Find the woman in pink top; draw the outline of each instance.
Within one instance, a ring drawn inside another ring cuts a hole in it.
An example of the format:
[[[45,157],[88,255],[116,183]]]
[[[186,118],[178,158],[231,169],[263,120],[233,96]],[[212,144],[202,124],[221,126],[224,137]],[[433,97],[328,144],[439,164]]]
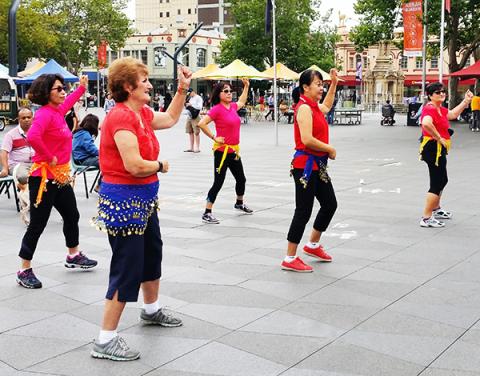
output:
[[[79,230],[78,226],[79,214],[74,193],[70,183],[70,161],[72,149],[72,134],[67,125],[64,118],[66,114],[80,98],[85,93],[88,82],[87,76],[82,76],[80,80],[80,86],[67,98],[63,78],[60,74],[43,74],[34,81],[28,93],[29,98],[32,102],[42,106],[35,114],[32,125],[27,136],[28,141],[35,151],[34,162],[28,182],[31,206],[30,211],[30,223],[23,238],[19,255],[21,259],[21,268],[17,273],[17,282],[25,288],[41,288],[42,284],[36,277],[31,268],[31,262],[39,239],[46,226],[53,206],[59,212],[63,220],[63,230],[68,250],[65,264],[66,268],[77,268],[88,269],[97,266],[97,261],[89,259],[79,251]]]
[[[253,211],[243,203],[243,198],[246,180],[240,155],[240,129],[241,119],[236,112],[245,106],[247,99],[249,84],[248,79],[243,79],[244,89],[237,103],[232,102],[232,95],[233,91],[229,83],[223,82],[216,85],[213,92],[211,101],[213,106],[199,124],[200,129],[210,138],[214,141],[214,183],[208,193],[205,211],[202,217],[203,222],[213,224],[217,224],[220,222],[212,214],[213,205],[220,190],[224,182],[227,168],[230,170],[236,181],[235,187],[237,198],[234,208],[246,214],[252,214]],[[216,138],[207,125],[214,120],[216,131]]]

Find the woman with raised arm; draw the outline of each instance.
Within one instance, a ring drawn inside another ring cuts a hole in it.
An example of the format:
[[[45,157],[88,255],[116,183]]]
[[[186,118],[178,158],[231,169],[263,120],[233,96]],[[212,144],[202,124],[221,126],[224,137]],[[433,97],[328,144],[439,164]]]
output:
[[[198,125],[204,134],[214,141],[213,149],[214,151],[214,182],[207,195],[207,200],[204,214],[202,216],[203,223],[214,224],[218,224],[219,220],[213,215],[212,210],[215,201],[225,179],[227,169],[229,169],[234,177],[236,182],[235,188],[236,194],[236,201],[233,208],[245,214],[252,214],[253,210],[248,207],[244,202],[243,198],[245,190],[246,180],[240,155],[240,128],[241,120],[237,111],[244,107],[247,101],[249,83],[248,79],[242,79],[244,87],[238,102],[232,102],[232,95],[233,91],[230,84],[226,82],[222,82],[216,85],[212,94],[212,107]],[[213,121],[215,123],[216,135],[209,129],[208,124]]]
[[[327,171],[328,158],[334,160],[336,156],[336,150],[329,142],[329,129],[325,116],[330,110],[333,104],[338,80],[336,69],[330,70],[331,84],[323,103],[319,104],[323,94],[323,78],[320,72],[313,70],[305,70],[300,77],[299,84],[300,98],[295,110],[294,123],[295,154],[292,163],[291,173],[295,183],[295,199],[296,207],[287,238],[288,242],[287,254],[281,265],[282,269],[297,272],[312,272],[313,268],[305,263],[297,255],[297,249],[311,215],[315,198],[320,202],[320,209],[315,219],[309,242],[303,248],[304,253],[323,262],[331,262],[332,258],[325,251],[319,242],[322,234],[327,228],[337,208],[337,203],[334,189]]]
[[[100,152],[100,166],[103,176],[103,180],[99,193],[98,215],[93,222],[101,229],[107,232],[112,252],[108,290],[106,296],[102,328],[90,354],[96,358],[125,361],[138,359],[141,353],[129,348],[124,339],[117,336],[117,328],[126,303],[137,301],[140,287],[142,288],[144,304],[140,316],[142,323],[170,327],[182,326],[182,321],[160,308],[158,300],[163,246],[157,213],[159,184],[158,173],[167,173],[169,169],[168,161],[158,161],[160,146],[154,131],[170,128],[177,123],[182,110],[191,78],[191,72],[185,67],[179,68],[178,75],[179,79],[177,92],[165,113],[153,112],[148,105],[151,99],[150,93],[153,88],[149,80],[147,67],[140,61],[130,57],[115,60],[109,68],[109,89],[116,103],[106,117],[101,129]]]

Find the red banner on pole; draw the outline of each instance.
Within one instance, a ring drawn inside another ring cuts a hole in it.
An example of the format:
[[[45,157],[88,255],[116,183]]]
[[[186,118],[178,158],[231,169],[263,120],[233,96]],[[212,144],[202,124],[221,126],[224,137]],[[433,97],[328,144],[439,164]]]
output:
[[[98,67],[101,69],[105,67],[107,63],[107,43],[104,41],[102,41],[98,47],[97,49]]]
[[[446,0],[445,3],[445,8],[449,14],[451,11],[451,0]]]
[[[422,56],[423,33],[422,14],[423,16],[422,5],[422,0],[410,0],[402,5],[403,20],[404,26],[404,56]]]

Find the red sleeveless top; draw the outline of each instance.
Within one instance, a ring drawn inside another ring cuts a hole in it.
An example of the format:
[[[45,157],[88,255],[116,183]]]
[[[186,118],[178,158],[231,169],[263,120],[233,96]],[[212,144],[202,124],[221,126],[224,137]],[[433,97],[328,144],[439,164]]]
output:
[[[294,122],[294,129],[295,149],[305,151],[308,153],[318,156],[324,156],[329,154],[327,153],[313,150],[306,147],[301,140],[301,136],[297,120],[297,112],[299,107],[304,104],[308,105],[311,109],[312,113],[312,133],[313,137],[327,144],[329,143],[329,129],[328,124],[323,113],[320,109],[318,103],[302,95],[295,109]],[[299,156],[293,160],[293,167],[296,168],[303,169],[309,156]],[[314,163],[313,169],[318,171],[318,166]]]

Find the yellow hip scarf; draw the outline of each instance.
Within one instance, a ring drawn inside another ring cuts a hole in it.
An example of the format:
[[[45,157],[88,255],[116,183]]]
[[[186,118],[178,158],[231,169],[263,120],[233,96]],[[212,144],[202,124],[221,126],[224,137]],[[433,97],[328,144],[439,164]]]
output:
[[[213,146],[213,150],[215,151],[221,147],[225,147],[219,167],[216,169],[217,173],[220,173],[222,167],[226,159],[229,149],[230,149],[234,151],[236,155],[235,160],[241,159],[240,158],[240,148],[239,144],[235,145],[220,144],[215,142]]]
[[[433,138],[425,136],[423,136],[423,139],[419,149],[420,157],[420,161],[422,158],[421,154],[425,146],[429,141],[434,140]],[[435,165],[438,166],[439,159],[441,155],[443,145],[438,141],[436,141],[437,143],[437,149],[436,156]],[[449,151],[451,146],[451,141],[449,138],[446,142],[447,146],[446,145],[447,155]]]
[[[36,201],[34,205],[37,207],[41,203],[42,197],[44,192],[47,191],[46,187],[48,180],[48,171],[54,176],[54,183],[63,186],[68,184],[71,182],[70,169],[70,163],[60,165],[52,166],[45,162],[41,162],[39,163],[34,163],[30,170],[30,175],[35,171],[41,169],[41,181],[40,186],[38,192]]]

